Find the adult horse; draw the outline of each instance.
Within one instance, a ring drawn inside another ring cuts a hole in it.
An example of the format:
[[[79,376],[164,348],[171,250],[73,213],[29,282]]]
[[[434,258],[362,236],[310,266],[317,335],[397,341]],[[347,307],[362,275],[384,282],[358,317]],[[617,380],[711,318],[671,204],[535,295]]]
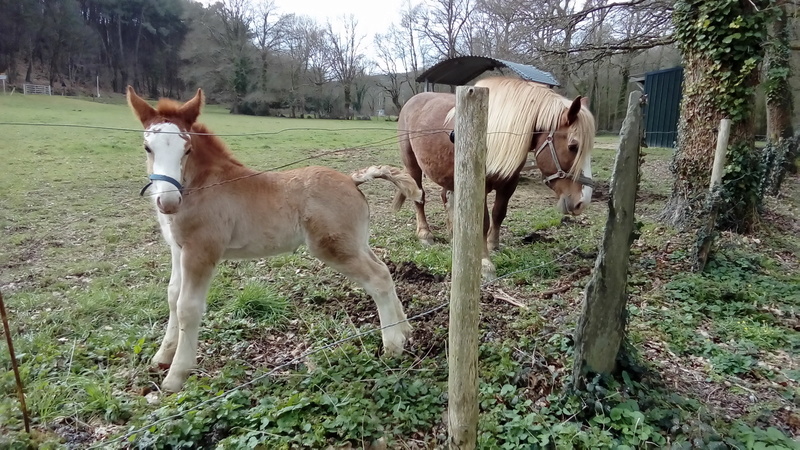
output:
[[[486,193],[497,191],[491,217],[485,203],[484,228],[485,244],[481,270],[485,278],[494,277],[494,267],[489,258],[489,251],[498,247],[500,226],[506,215],[508,203],[518,184],[521,170],[525,164],[527,153],[533,151],[544,181],[558,196],[558,208],[565,214],[579,215],[591,200],[591,183],[590,155],[595,135],[594,120],[579,95],[573,102],[541,85],[517,79],[496,77],[479,80],[475,85],[489,88],[487,140]],[[454,143],[449,131],[453,129],[455,110],[455,95],[448,93],[425,92],[415,95],[404,105],[398,120],[398,134],[403,165],[422,190],[422,174],[443,188],[442,199],[447,205],[446,192],[454,190]],[[422,201],[415,203],[418,239],[425,244],[431,244],[434,240],[424,212],[424,191]],[[395,195],[394,208],[398,209],[406,198],[399,190]]]
[[[171,247],[172,271],[168,287],[169,318],[164,339],[153,359],[155,365],[169,370],[162,384],[163,391],[180,391],[196,361],[199,328],[213,271],[220,260],[262,257],[292,251],[305,242],[310,253],[362,286],[376,303],[382,329],[384,351],[389,354],[400,354],[411,331],[388,269],[369,248],[369,210],[367,202],[357,185],[375,178],[387,179],[412,199],[421,199],[421,193],[412,179],[397,169],[373,166],[348,176],[327,168],[310,167],[282,172],[258,172],[245,167],[232,156],[221,140],[196,121],[203,103],[202,91],[184,105],[163,98],[154,109],[128,86],[127,101],[144,128],[144,145],[150,182],[143,191],[150,188],[162,234]]]

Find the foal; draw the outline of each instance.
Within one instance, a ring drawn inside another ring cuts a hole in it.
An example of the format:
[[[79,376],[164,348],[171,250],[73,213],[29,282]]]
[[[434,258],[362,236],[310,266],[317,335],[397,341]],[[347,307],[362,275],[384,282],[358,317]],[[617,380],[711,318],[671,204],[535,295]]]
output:
[[[171,250],[172,268],[168,290],[169,318],[164,339],[153,359],[153,364],[169,370],[161,389],[174,393],[181,389],[196,361],[199,327],[214,269],[221,260],[264,257],[292,251],[305,242],[310,253],[362,286],[376,303],[381,323],[384,352],[391,355],[401,354],[411,331],[387,266],[369,248],[369,206],[357,185],[375,178],[385,178],[411,198],[420,201],[423,195],[412,178],[397,169],[373,166],[348,176],[324,167],[310,167],[280,172],[257,172],[244,166],[229,153],[222,141],[196,120],[203,104],[203,92],[199,90],[194,98],[182,105],[163,98],[154,109],[128,86],[127,102],[144,127],[144,147],[151,190],[161,231]]]

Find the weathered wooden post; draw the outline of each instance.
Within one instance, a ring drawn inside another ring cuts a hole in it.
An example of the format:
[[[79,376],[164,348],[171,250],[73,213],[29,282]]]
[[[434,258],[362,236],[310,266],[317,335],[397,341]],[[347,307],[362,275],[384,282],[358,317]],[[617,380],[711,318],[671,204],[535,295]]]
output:
[[[583,389],[586,375],[593,373],[609,374],[615,370],[617,357],[623,341],[626,324],[627,282],[630,250],[634,237],[634,215],[636,195],[638,189],[641,136],[641,92],[630,93],[627,114],[623,124],[611,182],[608,215],[602,244],[592,276],[586,288],[582,313],[577,326],[575,341],[575,354],[573,374],[573,387]]]
[[[727,155],[727,150],[731,127],[731,119],[725,118],[720,121],[711,178],[709,185],[709,191],[708,198],[706,203],[707,215],[705,224],[699,229],[694,265],[694,270],[699,272],[703,271],[711,251],[711,246],[713,242],[715,225],[718,214],[719,206],[720,185],[724,174],[724,167]]]
[[[452,281],[450,301],[449,324],[448,432],[450,449],[475,449],[477,440],[478,404],[478,333],[484,213],[488,88],[461,86],[456,91],[454,202],[452,257]]]

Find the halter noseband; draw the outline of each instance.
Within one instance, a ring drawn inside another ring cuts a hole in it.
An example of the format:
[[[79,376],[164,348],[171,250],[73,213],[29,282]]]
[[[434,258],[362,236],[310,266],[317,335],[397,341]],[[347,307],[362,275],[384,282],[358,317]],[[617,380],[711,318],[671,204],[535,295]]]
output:
[[[562,169],[553,144],[553,137],[556,131],[551,131],[544,142],[541,145],[534,153],[534,158],[538,158],[542,151],[544,151],[545,147],[549,147],[550,153],[554,164],[556,168],[556,173],[544,178],[544,183],[549,186],[549,185],[553,180],[569,178],[585,186],[594,186],[593,180],[583,175],[570,175]]]
[[[148,178],[149,178],[150,182],[143,187],[140,192],[140,196],[143,196],[146,191],[153,183],[153,181],[163,181],[167,182],[171,184],[177,189],[179,193],[183,194],[183,187],[181,183],[177,180],[169,176],[160,174],[150,174]],[[180,130],[180,136],[187,141],[190,141],[191,137],[190,133]]]
[[[183,191],[183,187],[180,182],[173,178],[165,175],[157,174],[150,174],[149,177],[150,182],[143,187],[140,193],[140,196],[143,196],[146,190],[151,186],[153,181],[164,181],[168,182],[177,188],[178,191],[182,193]]]

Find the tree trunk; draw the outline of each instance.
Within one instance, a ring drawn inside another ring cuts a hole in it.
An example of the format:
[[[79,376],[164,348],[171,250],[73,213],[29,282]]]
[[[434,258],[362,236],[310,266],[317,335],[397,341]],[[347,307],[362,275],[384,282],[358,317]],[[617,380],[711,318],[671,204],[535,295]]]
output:
[[[732,126],[728,150],[728,171],[723,181],[718,227],[744,233],[752,230],[758,220],[758,208],[761,196],[761,156],[754,145],[752,104],[754,100],[754,89],[758,82],[758,63],[763,55],[761,34],[764,30],[763,7],[746,0],[730,5],[724,0],[680,0],[676,5],[673,17],[679,46],[684,56],[684,71],[683,92],[676,150],[671,167],[674,178],[672,192],[661,217],[663,221],[684,230],[699,230],[702,223],[701,216],[706,214],[705,201],[707,196],[717,132],[716,127],[722,118],[731,118]],[[719,26],[737,19],[742,24],[737,28]],[[723,3],[729,7],[720,7]]]
[[[691,60],[687,54],[684,70],[684,84],[678,128],[677,146],[671,168],[674,178],[672,193],[662,214],[662,220],[679,228],[688,228],[694,219],[693,211],[699,211],[709,183],[716,138],[715,127],[725,115],[719,109],[707,106],[713,104],[712,92],[696,88],[705,84],[713,75],[710,70],[711,63],[705,59]]]
[[[796,161],[798,154],[798,138],[793,137],[794,132],[791,120],[793,105],[792,91],[789,84],[791,66],[790,61],[788,14],[786,8],[786,0],[780,0],[776,2],[779,9],[778,16],[769,25],[770,38],[767,47],[765,62],[766,81],[765,86],[767,113],[768,140],[769,144],[765,150],[766,175],[764,179],[764,193],[774,196],[778,194],[786,172],[797,172]]]
[[[632,57],[631,53],[627,53],[622,56],[623,60],[621,70],[620,78],[619,93],[613,115],[612,127],[615,129],[620,126],[619,117],[625,109],[625,102],[627,97],[630,74],[630,69]]]
[[[351,107],[351,83],[345,82],[343,87],[344,89],[344,98],[345,118],[349,120],[352,116],[350,111]]]

